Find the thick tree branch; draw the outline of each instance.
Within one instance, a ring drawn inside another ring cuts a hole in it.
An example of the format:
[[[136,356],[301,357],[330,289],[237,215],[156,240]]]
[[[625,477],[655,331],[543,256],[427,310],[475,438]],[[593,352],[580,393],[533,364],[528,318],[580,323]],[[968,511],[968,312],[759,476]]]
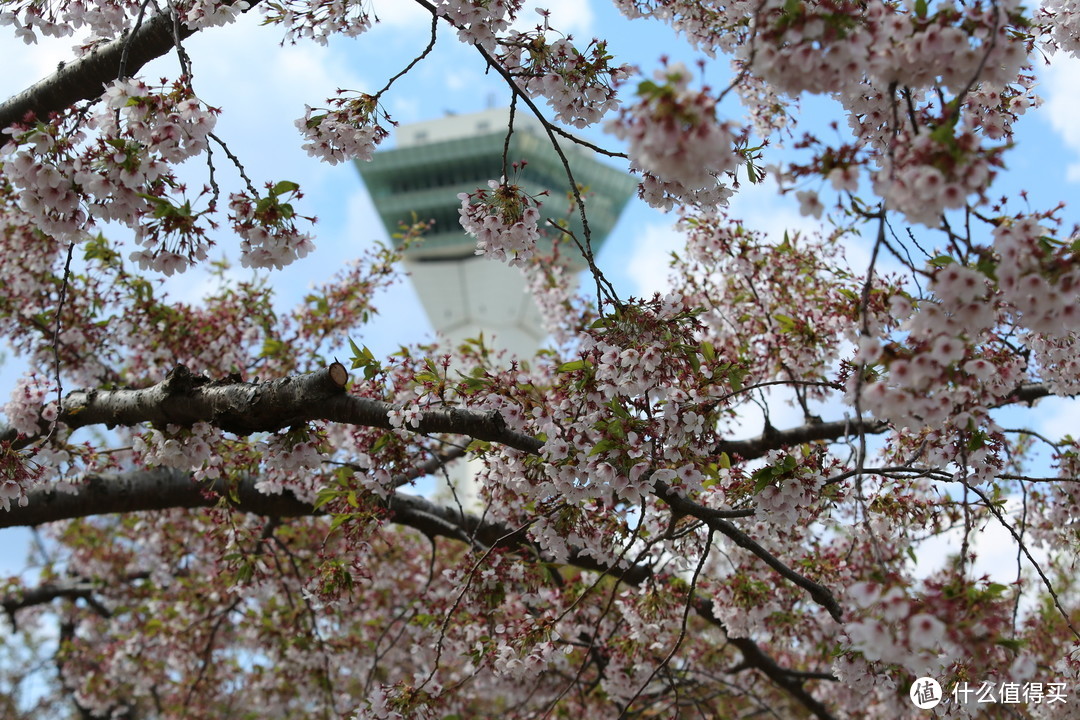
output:
[[[108,514],[215,506],[223,495],[233,498],[232,507],[240,511],[270,517],[297,517],[323,514],[310,504],[299,500],[292,493],[266,494],[256,488],[256,478],[246,477],[229,487],[224,480],[195,481],[189,472],[171,468],[157,468],[122,473],[90,475],[72,492],[51,492],[43,488],[29,493],[28,504],[0,514],[0,527],[33,526],[52,521]],[[389,496],[384,505],[392,522],[415,529],[430,537],[445,537],[464,542],[540,553],[523,532],[421,498],[398,491]],[[587,570],[605,571],[628,582],[640,583],[650,574],[649,568],[637,566],[621,570],[610,570],[587,555],[571,552],[568,563]]]
[[[21,609],[49,603],[59,598],[63,598],[71,600],[82,599],[100,616],[106,618],[111,617],[112,613],[95,596],[95,592],[100,590],[100,584],[85,578],[72,577],[44,583],[33,588],[21,589],[15,593],[0,597],[0,607],[8,616],[13,626],[15,626],[15,613]],[[117,582],[128,583],[148,577],[150,573],[144,572],[128,574]]]
[[[186,366],[178,365],[160,382],[145,389],[93,390],[74,390],[64,398],[60,421],[73,428],[90,425],[131,426],[147,422],[162,427],[171,424],[187,428],[201,421],[239,435],[276,430],[316,419],[323,405],[332,397],[343,394],[349,375],[339,362],[312,373],[288,376],[266,382],[245,382],[234,376],[215,381],[200,375],[194,375]]]
[[[838,421],[809,423],[786,430],[772,430],[755,438],[743,440],[721,440],[713,450],[717,454],[724,452],[748,460],[762,457],[772,450],[817,441],[830,441],[856,436],[861,433],[870,434],[879,434],[889,429],[885,422],[871,420],[861,421],[852,419]]]
[[[128,426],[149,423],[162,427],[170,424],[187,427],[201,421],[239,435],[261,432],[270,432],[316,420],[392,429],[389,412],[398,408],[390,403],[348,394],[344,389],[349,375],[343,365],[335,363],[314,373],[288,376],[265,382],[247,382],[234,377],[217,380],[194,374],[183,365],[177,365],[160,383],[144,389],[79,390],[68,393],[58,419],[72,429],[93,425]],[[529,453],[536,453],[544,444],[538,439],[509,430],[499,412],[466,410],[454,408],[436,408],[423,411],[416,425],[404,428],[421,433],[449,433],[497,443]],[[24,447],[36,438],[24,438],[17,441],[13,429],[0,434],[0,441],[14,442],[16,447]],[[41,421],[41,435],[48,434],[47,422]]]
[[[79,599],[89,600],[93,595],[95,588],[93,584],[84,580],[74,580],[67,582],[48,582],[33,588],[28,588],[7,596],[0,597],[0,605],[14,625],[14,617],[16,612],[21,609],[49,603],[58,598]]]
[[[15,95],[0,105],[0,129],[24,121],[29,115],[44,120],[53,112],[58,112],[79,102],[99,97],[107,84],[118,77],[123,57],[126,75],[130,76],[148,62],[169,52],[175,46],[174,21],[171,13],[160,13],[144,22],[137,30],[100,46],[85,56],[61,66],[57,72]],[[178,30],[180,41],[190,37],[195,31],[180,22]],[[257,4],[260,0],[247,0],[249,8]]]
[[[392,429],[389,412],[401,408],[386,402],[350,395],[344,389],[349,377],[343,365],[336,363],[313,373],[289,376],[265,382],[245,382],[234,376],[216,381],[194,373],[179,364],[160,383],[144,389],[76,390],[66,396],[59,419],[73,429],[98,424],[114,427],[149,423],[163,427],[170,424],[188,427],[201,420],[238,435],[272,431],[316,420]],[[441,433],[459,434],[534,454],[544,446],[539,439],[509,429],[499,412],[449,408],[435,408],[422,411],[417,424],[404,427],[422,434]],[[889,428],[881,421],[843,420],[811,423],[784,430],[774,430],[749,440],[722,440],[714,449],[715,453],[725,452],[746,459],[760,458],[774,449],[816,441],[832,441],[863,434],[880,434]],[[1013,402],[1032,402],[1049,394],[1043,385],[1024,385],[1011,396]],[[0,428],[0,440],[24,447],[36,438],[17,439],[14,430]],[[47,424],[42,420],[41,435],[48,433]]]

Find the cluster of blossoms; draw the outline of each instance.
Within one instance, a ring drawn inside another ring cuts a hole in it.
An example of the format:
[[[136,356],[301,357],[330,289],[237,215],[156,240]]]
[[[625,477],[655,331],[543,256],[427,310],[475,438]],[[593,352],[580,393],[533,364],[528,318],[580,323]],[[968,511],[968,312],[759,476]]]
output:
[[[792,12],[782,0],[770,0],[761,6],[753,55],[749,59],[754,73],[787,94],[795,95],[805,91],[823,94],[856,90],[865,76],[882,88],[894,83],[916,89],[937,84],[956,93],[964,92],[974,77],[999,86],[1012,81],[1027,57],[1023,44],[1010,40],[1011,22],[1020,22],[1017,2],[976,3],[958,7],[953,2],[935,3],[933,12],[911,13],[883,0],[870,0],[864,4],[825,2],[801,2]],[[739,51],[749,54],[749,45]]]
[[[56,420],[58,413],[56,402],[46,402],[52,390],[49,381],[32,374],[20,377],[10,398],[1,408],[8,425],[21,435],[36,436],[41,432],[40,421],[50,422]],[[8,441],[0,441],[0,508],[9,512],[13,499],[20,507],[28,504],[27,490],[35,484],[41,475],[40,462],[35,460],[33,466],[29,466],[25,457],[12,450]],[[50,448],[43,448],[36,453],[46,460],[52,452]]]
[[[1077,299],[1080,294],[1080,271],[1077,267],[1074,246],[1053,239],[1049,230],[1031,216],[1001,222],[993,231],[993,248],[1000,260],[996,269],[997,279],[1002,298],[1012,309],[1015,321],[1024,328],[1056,338],[1065,337],[1080,330],[1080,306]]]
[[[1072,0],[1042,0],[1040,12],[1044,35],[1052,39],[1053,45],[1075,56],[1080,52],[1080,7]]]
[[[689,206],[706,213],[712,212],[717,208],[726,206],[735,192],[730,185],[721,182],[717,182],[700,189],[688,189],[680,182],[663,180],[648,172],[641,172],[642,178],[638,191],[639,197],[649,205],[667,212],[678,206]]]
[[[378,121],[378,101],[375,96],[364,94],[351,98],[344,97],[345,91],[339,91],[339,97],[327,100],[332,109],[318,110],[307,107],[304,117],[295,122],[306,138],[303,148],[312,156],[317,157],[332,165],[351,160],[369,161],[379,143],[388,136],[388,132]]]
[[[3,169],[6,177],[13,187],[17,201],[28,222],[44,232],[55,236],[79,238],[93,221],[83,208],[75,183],[86,178],[76,176],[77,170],[71,158],[73,144],[77,143],[85,137],[80,133],[64,137],[53,128],[39,126],[21,132],[16,126],[3,131],[11,136],[0,152],[4,156]]]
[[[399,409],[395,408],[388,411],[388,421],[392,427],[403,430],[411,428],[414,429],[419,427],[420,421],[422,414],[422,408],[416,404],[408,404],[403,406]]]
[[[656,82],[647,81],[640,84],[638,90],[639,102],[621,111],[619,116],[607,124],[607,129],[617,137],[629,142],[629,154],[632,167],[663,182],[662,195],[655,190],[649,192],[647,200],[671,207],[663,196],[693,199],[724,199],[727,193],[717,190],[720,175],[733,172],[743,160],[735,148],[736,138],[730,125],[718,121],[716,115],[716,99],[705,89],[699,91],[690,89],[691,74],[684,64],[673,64],[655,72]]]
[[[245,267],[281,268],[308,254],[314,247],[311,236],[298,230],[295,223],[298,217],[313,222],[313,218],[298,216],[290,203],[284,199],[297,199],[301,196],[298,184],[288,181],[281,181],[268,187],[267,196],[255,197],[247,193],[233,193],[229,199],[230,219],[236,232],[241,238],[241,264]]]
[[[838,338],[854,342],[857,327],[850,300],[860,287],[848,270],[838,236],[788,234],[779,242],[720,216],[688,215],[679,226],[687,233],[687,253],[673,266],[678,275],[694,278],[698,293],[697,300],[705,310],[700,320],[707,325],[718,355],[738,359],[747,364],[748,373],[760,379],[787,378],[809,379],[823,377],[840,352]],[[876,294],[866,308],[867,319],[876,330],[888,315],[888,309]]]
[[[0,26],[9,25],[15,28],[15,35],[28,44],[36,43],[39,34],[46,37],[68,37],[76,30],[86,26],[95,36],[106,37],[114,35],[125,29],[131,19],[129,12],[132,7],[116,0],[99,3],[76,0],[60,4],[45,4],[31,1],[7,3],[5,11],[0,12]]]
[[[56,393],[50,382],[35,374],[29,374],[19,378],[8,402],[3,405],[3,411],[9,426],[22,435],[31,436],[37,435],[40,431],[39,423],[41,419],[52,420],[57,417],[57,410],[54,402],[46,405],[49,394]]]
[[[334,0],[319,0],[315,2],[303,2],[295,0],[284,0],[262,6],[262,11],[266,18],[266,22],[280,25],[286,28],[286,39],[294,44],[302,40],[308,39],[325,46],[329,39],[337,35],[357,37],[372,27],[372,15],[366,2],[351,3]]]
[[[732,60],[732,70],[738,80],[735,89],[748,113],[751,126],[758,137],[767,138],[794,125],[794,115],[798,110],[798,99],[785,98],[770,84],[748,72],[744,72],[747,66],[743,61]]]
[[[26,491],[25,481],[30,480],[30,475],[21,469],[24,462],[23,458],[15,457],[8,458],[10,454],[5,448],[3,453],[5,457],[1,462],[0,469],[3,473],[0,477],[0,506],[5,512],[10,511],[13,499],[19,507],[26,507],[29,501]],[[14,472],[8,473],[8,465],[17,463],[18,473]]]
[[[903,213],[909,221],[935,227],[945,210],[964,207],[970,194],[983,192],[996,174],[994,168],[1001,165],[1000,149],[984,149],[977,134],[964,130],[954,136],[952,128],[943,126],[933,132],[923,132],[913,135],[907,129],[901,133],[891,154],[880,158],[881,169],[872,175],[874,191],[886,200],[889,206]]]
[[[846,624],[844,630],[848,638],[850,649],[861,654],[868,661],[902,665],[916,672],[925,670],[925,664],[931,656],[943,652],[954,654],[959,649],[946,647],[946,625],[933,615],[915,610],[903,590],[895,586],[886,591],[877,583],[859,582],[850,588],[848,594],[855,608],[861,611],[873,609],[873,616],[866,616]]]
[[[0,13],[0,25],[14,26],[16,35],[28,44],[35,43],[39,34],[46,37],[68,37],[81,28],[87,28],[95,41],[78,46],[77,50],[86,51],[103,39],[110,39],[130,30],[143,9],[138,4],[117,0],[98,2],[86,0],[73,0],[61,3],[45,3],[19,0],[7,4],[7,9]],[[251,6],[246,0],[187,0],[174,6],[180,21],[189,28],[195,30],[224,25],[232,22]]]
[[[187,0],[180,10],[182,20],[187,27],[196,30],[220,26],[232,23],[252,6],[247,0]]]
[[[439,16],[447,19],[458,31],[459,40],[467,44],[478,44],[490,50],[494,48],[497,41],[496,35],[506,30],[516,17],[523,4],[522,0],[435,0],[434,5]]]
[[[254,488],[265,494],[280,494],[287,488],[299,499],[310,502],[314,500],[316,488],[313,479],[318,476],[314,471],[320,467],[326,455],[323,448],[324,442],[321,431],[314,431],[304,427],[272,435],[260,448],[265,462]]]
[[[499,60],[516,79],[519,85],[532,97],[543,96],[556,113],[556,120],[581,128],[597,122],[609,111],[618,107],[616,87],[630,76],[631,68],[627,65],[611,66],[612,56],[608,54],[606,43],[594,39],[583,53],[575,47],[570,36],[550,43],[545,35],[546,27],[527,33],[512,32],[499,40],[500,47],[505,49],[497,56]]]
[[[178,84],[168,88],[153,89],[140,80],[128,78],[115,81],[104,92],[105,109],[95,115],[92,126],[106,136],[122,137],[151,151],[165,163],[176,164],[205,151],[209,134],[213,131],[218,111],[205,105],[195,97],[190,86]],[[122,164],[129,158],[115,160]]]
[[[784,453],[773,450],[765,457],[765,465],[770,471],[768,475],[763,475],[761,480],[769,482],[756,494],[758,508],[764,521],[782,525],[793,525],[800,521],[800,516],[817,501],[825,479],[821,474],[804,465],[800,466],[793,456],[784,457]],[[783,470],[787,466],[797,469],[794,473],[773,479],[778,474],[777,469]]]
[[[1053,394],[1064,396],[1080,395],[1080,336],[1074,333],[1066,337],[1050,337],[1039,334],[1028,337],[1028,344],[1033,354],[1039,377]]]
[[[164,431],[153,429],[142,435],[136,435],[132,441],[132,452],[147,466],[162,466],[183,469],[204,469],[204,477],[218,477],[220,473],[221,459],[215,455],[211,444],[220,436],[220,431],[206,422],[198,422],[190,428],[184,428],[174,425],[167,425]]]
[[[462,193],[457,196],[461,201],[460,222],[465,231],[477,239],[476,255],[484,255],[513,265],[524,265],[533,255],[540,232],[538,225],[540,219],[539,202],[517,185],[508,184],[503,177],[499,182],[489,181],[489,190],[479,189],[473,193]]]
[[[992,307],[974,297],[955,310],[947,311],[939,304],[923,302],[916,313],[906,296],[893,296],[891,305],[899,320],[911,316],[902,327],[910,336],[910,349],[896,357],[896,349],[885,347],[875,339],[863,339],[855,359],[868,365],[883,364],[888,368],[887,376],[867,383],[861,389],[862,408],[878,417],[887,419],[898,427],[918,428],[945,424],[961,405],[967,405],[977,412],[984,401],[1009,393],[1014,387],[1020,367],[1006,373],[1006,357],[1000,365],[985,358],[991,351],[986,347],[981,358],[968,348],[978,342],[981,334],[996,317]],[[974,291],[984,295],[987,291],[984,286]],[[849,380],[850,389],[855,389],[855,377]]]
[[[898,666],[915,677],[927,675],[938,678],[947,686],[949,681],[977,677],[980,682],[1007,681],[1019,684],[1031,679],[1037,670],[1035,659],[1029,652],[1007,650],[1000,641],[1012,624],[1012,599],[1006,586],[983,582],[972,584],[967,593],[956,594],[953,577],[931,577],[924,582],[920,598],[898,585],[886,586],[877,582],[860,581],[852,585],[847,594],[855,617],[844,624],[848,653],[839,658],[835,669],[841,670],[840,679],[851,687],[859,687],[865,671],[879,674],[883,666]],[[986,706],[974,704],[957,709],[965,716],[981,716]],[[860,659],[871,664],[860,669]]]
[[[184,83],[154,89],[139,81],[128,79],[112,82],[103,95],[104,102],[85,124],[98,133],[96,141],[87,145],[84,130],[64,131],[59,124],[37,124],[7,128],[10,139],[3,148],[5,173],[16,189],[20,207],[34,226],[60,239],[83,240],[87,229],[99,220],[117,220],[135,230],[135,241],[144,248],[131,257],[142,266],[171,272],[204,257],[209,244],[200,220],[203,213],[193,210],[190,200],[176,201],[167,194],[179,186],[168,167],[204,151],[218,111],[202,104]]]
[[[998,140],[1011,137],[1013,124],[1030,108],[1035,108],[1041,105],[1042,100],[1034,91],[1036,83],[1036,75],[1024,73],[1018,76],[1016,83],[999,88],[985,82],[968,93],[962,115],[964,124],[968,127],[975,129],[989,139]]]

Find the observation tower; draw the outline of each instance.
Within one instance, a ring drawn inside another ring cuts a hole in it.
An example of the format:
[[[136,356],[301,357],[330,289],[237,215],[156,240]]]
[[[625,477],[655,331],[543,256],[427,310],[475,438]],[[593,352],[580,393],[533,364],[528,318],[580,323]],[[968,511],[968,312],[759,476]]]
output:
[[[523,358],[531,355],[545,338],[538,311],[520,269],[475,254],[476,241],[464,232],[459,222],[460,193],[471,193],[503,175],[503,156],[510,110],[504,108],[463,115],[456,115],[400,126],[395,135],[396,147],[375,153],[372,160],[357,165],[389,235],[398,232],[403,221],[434,220],[434,225],[423,241],[405,250],[405,264],[432,326],[456,347],[482,331],[487,345]],[[507,166],[525,159],[526,164],[509,180],[533,196],[548,191],[541,199],[542,228],[548,219],[565,220],[578,238],[583,238],[579,213],[569,213],[569,185],[564,166],[537,119],[517,112],[506,158]],[[590,151],[560,137],[562,147],[577,183],[585,187],[585,205],[594,253],[598,251],[638,183],[631,175],[600,162]],[[564,253],[572,270],[581,270],[585,264],[574,247]],[[556,232],[548,226],[548,237]]]

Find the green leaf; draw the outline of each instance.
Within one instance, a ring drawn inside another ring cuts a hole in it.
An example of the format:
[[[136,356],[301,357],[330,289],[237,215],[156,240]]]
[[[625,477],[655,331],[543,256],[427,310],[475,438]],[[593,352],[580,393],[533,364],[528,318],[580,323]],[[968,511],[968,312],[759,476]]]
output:
[[[777,320],[781,327],[781,332],[786,333],[790,333],[794,331],[796,326],[796,321],[789,316],[779,313],[773,316]]]
[[[925,18],[927,14],[928,8],[928,4],[927,0],[916,0],[915,5],[915,13],[917,17],[921,18]]]
[[[850,300],[854,302],[859,302],[860,298],[858,294],[854,291],[848,288],[839,288],[838,291],[841,295]]]
[[[282,180],[274,185],[271,191],[272,195],[278,195],[299,190],[300,186],[296,183],[291,181],[286,181]]]
[[[564,363],[557,368],[557,372],[562,373],[574,372],[585,368],[587,363],[584,359],[577,360]]]
[[[610,435],[617,439],[624,440],[626,437],[626,432],[620,419],[612,419],[607,425],[607,429]]]
[[[728,373],[728,379],[733,391],[740,392],[744,389],[742,379],[746,377],[747,371],[740,368],[732,368]]]
[[[939,255],[929,261],[929,264],[935,267],[943,267],[956,262],[950,255]]]
[[[167,206],[172,207],[171,202],[166,198],[152,195],[145,193],[136,193],[137,196],[161,206]]]
[[[589,453],[588,456],[591,457],[616,448],[620,445],[614,440],[610,439],[603,439],[596,444]]]
[[[236,579],[238,583],[244,583],[250,581],[253,576],[254,570],[253,564],[249,562],[244,562],[239,567],[236,574]]]
[[[1024,640],[1012,638],[1001,638],[994,640],[995,644],[1013,651],[1018,652],[1023,649],[1026,643]]]
[[[722,452],[719,457],[719,467],[726,469],[731,469],[731,461],[729,456],[726,452]]]
[[[314,506],[313,504],[314,509],[318,509],[334,500],[340,493],[339,491],[328,488],[324,488],[318,492]]]
[[[775,469],[770,466],[761,468],[753,473],[751,478],[755,483],[753,491],[755,495],[761,492],[763,489],[771,484],[775,475]]]
[[[691,366],[691,367],[695,374],[700,372],[700,360],[697,353],[692,351],[687,354],[687,359]]]
[[[332,533],[342,525],[351,519],[353,515],[347,514],[335,515],[329,529],[328,534]]]

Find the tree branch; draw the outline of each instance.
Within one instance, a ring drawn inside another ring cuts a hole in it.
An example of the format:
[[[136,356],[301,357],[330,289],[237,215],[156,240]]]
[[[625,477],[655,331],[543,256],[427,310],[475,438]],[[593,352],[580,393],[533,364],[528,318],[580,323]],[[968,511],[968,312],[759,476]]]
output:
[[[76,390],[64,398],[59,420],[72,429],[93,425],[128,426],[149,423],[162,427],[172,424],[187,428],[200,421],[239,435],[261,432],[270,432],[316,420],[392,429],[389,413],[398,407],[390,403],[348,394],[345,390],[349,375],[343,365],[335,363],[314,373],[288,376],[265,382],[243,381],[234,375],[217,381],[194,373],[179,364],[160,383],[144,389]],[[529,453],[537,453],[544,444],[538,439],[510,430],[498,411],[478,411],[454,408],[435,408],[422,411],[416,425],[405,428],[420,433],[451,433],[500,444]],[[14,430],[10,428],[0,434],[0,442],[12,442],[16,448],[24,447],[38,438],[32,437],[18,439]],[[41,437],[48,433],[48,422],[41,420]]]
[[[107,84],[118,77],[123,56],[127,75],[132,75],[146,63],[169,52],[174,46],[174,21],[171,13],[160,13],[146,21],[133,33],[126,34],[93,50],[88,54],[59,68],[57,72],[15,95],[0,105],[0,129],[24,121],[30,116],[46,120],[51,113],[58,112],[80,101],[99,97]],[[180,40],[190,37],[195,31],[180,22],[178,32]],[[249,9],[257,4],[260,0],[249,0]],[[226,0],[225,5],[235,4]]]
[[[813,600],[826,609],[836,622],[843,622],[843,611],[833,595],[825,586],[815,582],[795,571],[716,511],[689,500],[677,494],[663,482],[657,482],[654,486],[654,494],[666,503],[676,512],[695,517],[712,529],[724,535],[737,545],[752,553],[763,561],[779,574],[807,592]]]
[[[805,443],[824,440],[829,441],[855,436],[861,433],[870,434],[879,434],[888,430],[888,425],[881,421],[870,420],[869,421],[851,420],[809,423],[786,430],[772,430],[755,438],[743,440],[721,440],[713,450],[717,454],[724,452],[748,460],[762,457],[772,450]]]
[[[73,493],[50,492],[42,487],[31,492],[27,507],[15,507],[0,516],[0,528],[33,525],[45,522],[103,514],[214,506],[219,502],[218,492],[225,489],[221,480],[194,481],[188,472],[169,467],[123,473],[90,475]],[[515,531],[499,523],[487,521],[417,496],[396,492],[385,501],[393,522],[418,530],[430,537],[445,537],[465,542],[477,541],[488,546],[497,545],[510,549],[536,550],[523,531]],[[832,719],[825,707],[804,689],[801,676],[781,667],[752,640],[728,638],[743,654],[744,662],[737,670],[753,667],[759,670],[822,720]],[[287,492],[276,495],[264,494],[255,488],[255,479],[242,478],[232,489],[233,507],[239,511],[274,517],[296,517],[322,514],[318,510]],[[92,603],[94,587],[87,581],[67,584],[48,584],[0,598],[0,605],[14,620],[14,613],[21,608],[44,604],[61,597],[80,598]],[[571,552],[568,563],[582,569],[605,573],[631,585],[641,585],[652,573],[647,566],[614,569],[584,554]],[[699,598],[693,602],[695,612],[708,622],[726,632],[724,625],[712,612],[710,600]]]
[[[39,525],[43,523],[96,515],[216,506],[222,496],[234,498],[231,506],[238,511],[271,517],[295,517],[320,515],[324,512],[296,498],[292,493],[266,494],[256,488],[256,478],[244,477],[229,487],[224,479],[195,481],[189,472],[173,468],[156,468],[122,473],[89,475],[73,492],[51,491],[43,487],[30,491],[26,507],[13,506],[10,511],[0,514],[0,528]],[[392,522],[415,529],[430,537],[445,537],[467,543],[478,542],[487,547],[494,546],[540,552],[523,531],[516,531],[500,523],[485,520],[453,508],[438,505],[424,498],[400,492],[392,493],[384,502]],[[583,569],[608,573],[627,582],[639,584],[652,572],[643,566],[612,570],[587,555],[572,551],[567,563]]]

